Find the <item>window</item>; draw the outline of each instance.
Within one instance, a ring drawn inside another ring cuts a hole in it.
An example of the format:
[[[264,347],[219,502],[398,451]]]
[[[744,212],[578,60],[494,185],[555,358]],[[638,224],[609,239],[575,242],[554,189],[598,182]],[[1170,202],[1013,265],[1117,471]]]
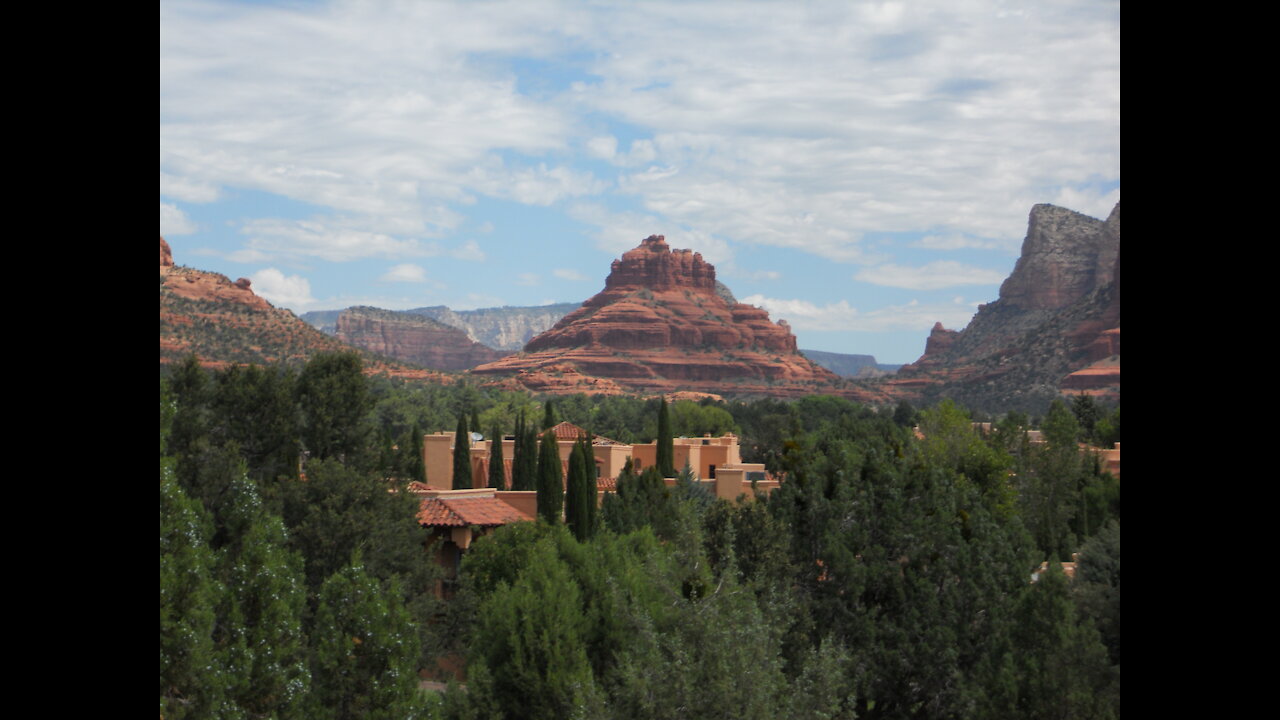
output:
[[[716,464],[709,464],[709,479],[715,479],[716,475]]]

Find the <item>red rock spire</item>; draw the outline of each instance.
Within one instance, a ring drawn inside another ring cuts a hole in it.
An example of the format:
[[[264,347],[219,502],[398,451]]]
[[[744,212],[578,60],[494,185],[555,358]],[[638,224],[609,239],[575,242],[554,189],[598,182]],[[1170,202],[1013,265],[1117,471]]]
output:
[[[714,291],[716,282],[714,266],[704,261],[700,254],[687,249],[671,250],[662,235],[651,235],[643,240],[639,246],[625,253],[621,259],[613,262],[610,274],[606,281],[606,290],[628,286],[646,287],[655,290],[677,288],[704,289]]]

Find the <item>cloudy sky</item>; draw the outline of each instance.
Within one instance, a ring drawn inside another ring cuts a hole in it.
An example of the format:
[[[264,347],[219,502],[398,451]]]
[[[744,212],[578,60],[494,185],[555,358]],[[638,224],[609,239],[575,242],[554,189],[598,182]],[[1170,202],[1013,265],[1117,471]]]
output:
[[[875,355],[880,362],[910,362],[919,356],[932,323],[963,328],[979,304],[993,300],[1017,258],[1031,206],[1045,201],[1104,218],[1120,197],[1120,28],[1118,0],[841,2],[192,2],[168,0],[160,5],[160,228],[180,264],[251,279],[258,294],[296,312],[364,304],[397,309],[442,304],[462,308],[582,301],[602,289],[611,261],[651,233],[701,253],[738,297],[790,322],[802,348]]]

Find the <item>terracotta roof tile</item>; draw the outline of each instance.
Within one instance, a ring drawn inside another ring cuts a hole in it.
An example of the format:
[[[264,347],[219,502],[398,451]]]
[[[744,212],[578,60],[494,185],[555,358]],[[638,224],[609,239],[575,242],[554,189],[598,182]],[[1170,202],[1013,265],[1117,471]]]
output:
[[[461,527],[467,524],[441,500],[434,498],[427,498],[422,500],[417,517],[420,525],[436,527]]]
[[[440,500],[468,525],[493,526],[531,520],[531,518],[507,503],[494,497],[485,498],[449,498]]]
[[[558,440],[574,440],[586,435],[585,430],[571,423],[565,421],[554,426],[550,429]]]
[[[533,519],[496,497],[481,497],[479,498],[429,498],[422,501],[418,515],[419,524],[436,527],[497,526],[516,522],[527,521]]]

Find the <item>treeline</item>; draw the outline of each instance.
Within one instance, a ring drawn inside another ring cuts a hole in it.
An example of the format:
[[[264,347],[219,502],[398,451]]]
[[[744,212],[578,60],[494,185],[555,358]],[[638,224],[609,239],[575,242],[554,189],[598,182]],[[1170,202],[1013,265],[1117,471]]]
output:
[[[1075,443],[1090,436],[1076,408],[1057,403],[1039,424],[1048,442],[1028,443],[1025,417],[1005,416],[984,436],[953,403],[919,411],[907,405],[877,410],[832,397],[729,403],[672,403],[668,420],[673,435],[739,433],[744,456],[787,478],[770,497],[737,504],[716,500],[686,472],[668,489],[654,467],[639,476],[626,470],[598,513],[585,512],[583,498],[567,497],[569,526],[548,519],[507,527],[475,542],[462,562],[460,591],[446,607],[431,600],[432,568],[409,494],[393,491],[422,472],[412,465],[413,436],[464,424],[510,434],[521,416],[529,427],[565,420],[626,443],[658,437],[660,400],[574,396],[541,404],[526,396],[467,385],[425,386],[363,376],[351,356],[319,356],[300,370],[243,367],[210,374],[188,361],[161,381],[161,712],[164,717],[442,717],[446,718],[675,717],[1111,717],[1119,709],[1119,484]],[[440,694],[416,691],[416,670],[452,653],[467,659],[466,686]],[[1080,552],[1075,581],[1068,582],[1057,563]],[[580,457],[569,467],[577,488],[590,470]],[[1118,440],[1118,411],[1098,410],[1093,423],[1113,417]],[[1049,569],[1033,584],[1030,575],[1047,559]]]
[[[163,718],[408,718],[421,713],[417,670],[433,658],[425,630],[438,609],[431,593],[436,570],[423,554],[423,531],[416,520],[417,502],[395,482],[387,483],[388,458],[372,415],[375,402],[357,356],[321,354],[301,369],[250,367],[207,373],[191,358],[160,379],[160,713]]]

